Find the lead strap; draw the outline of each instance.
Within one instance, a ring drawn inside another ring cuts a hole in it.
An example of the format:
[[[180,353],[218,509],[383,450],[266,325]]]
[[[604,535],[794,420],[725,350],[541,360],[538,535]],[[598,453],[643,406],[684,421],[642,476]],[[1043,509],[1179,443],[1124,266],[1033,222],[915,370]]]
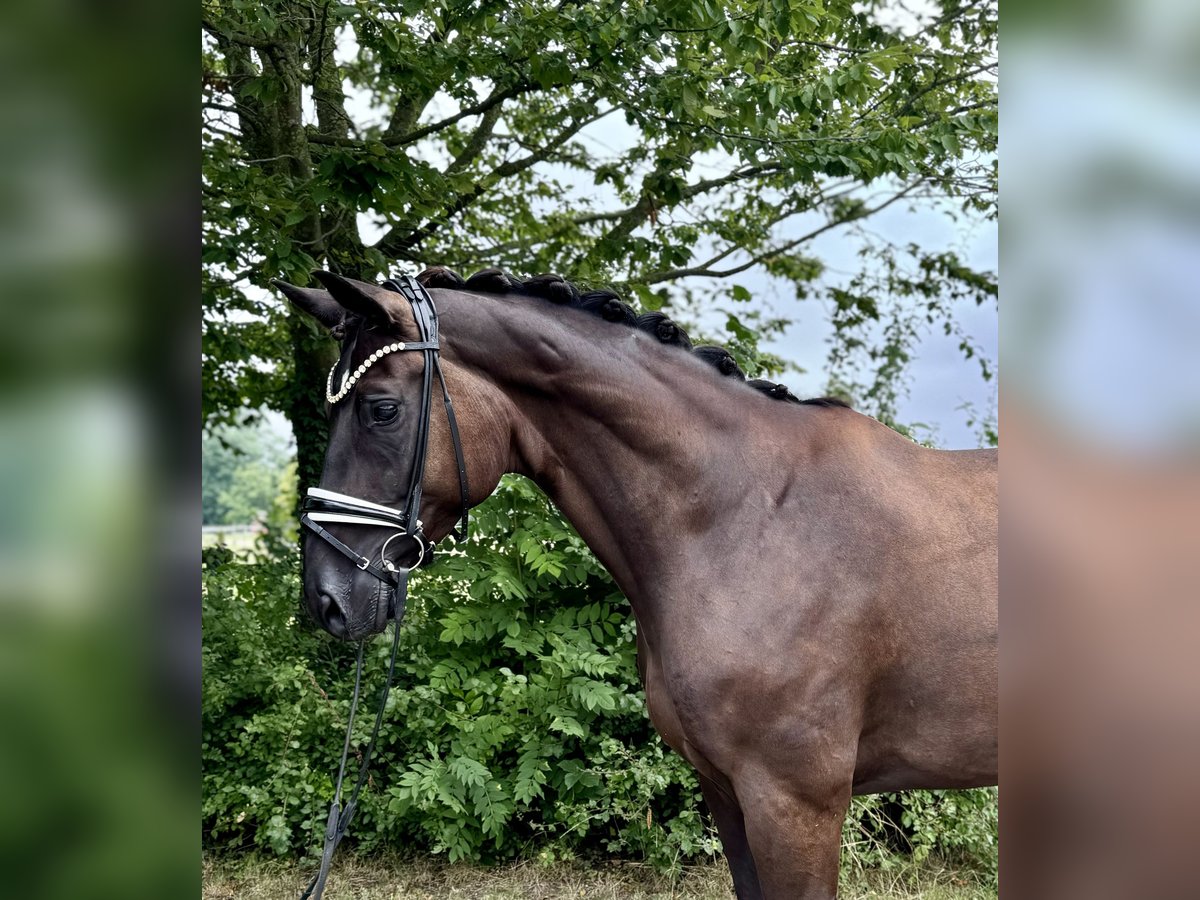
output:
[[[398,606],[393,626],[393,637],[386,679],[371,734],[362,757],[357,780],[344,807],[339,806],[355,716],[359,698],[364,656],[364,642],[360,641],[357,654],[355,683],[345,740],[332,803],[327,821],[320,869],[301,895],[300,900],[320,900],[328,877],[334,852],[345,834],[353,818],[359,795],[369,776],[368,771],[393,681],[400,636],[400,626],[404,613],[404,597],[397,597]],[[406,581],[399,590],[406,592]]]

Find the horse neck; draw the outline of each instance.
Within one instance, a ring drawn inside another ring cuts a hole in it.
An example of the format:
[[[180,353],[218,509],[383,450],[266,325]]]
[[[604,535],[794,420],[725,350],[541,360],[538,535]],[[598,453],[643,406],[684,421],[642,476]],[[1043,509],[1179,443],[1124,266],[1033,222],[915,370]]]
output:
[[[782,439],[775,426],[780,408],[746,388],[736,385],[682,350],[662,346],[647,334],[537,300],[467,297],[474,308],[442,329],[447,337],[455,333],[456,356],[501,388],[515,412],[510,470],[532,478],[561,509],[636,607],[644,606],[688,565],[686,554],[702,535],[749,524],[738,514],[747,499],[772,492],[768,473],[782,471],[772,456],[787,447],[790,469],[803,449],[796,433]],[[806,419],[803,411],[793,407],[795,421]]]

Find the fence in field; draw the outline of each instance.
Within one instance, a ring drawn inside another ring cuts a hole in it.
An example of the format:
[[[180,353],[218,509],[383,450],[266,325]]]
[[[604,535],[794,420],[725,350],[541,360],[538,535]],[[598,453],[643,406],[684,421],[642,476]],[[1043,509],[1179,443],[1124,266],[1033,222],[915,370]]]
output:
[[[234,524],[202,525],[202,546],[211,546],[223,544],[234,548],[253,543],[254,538],[264,532],[264,526],[260,523]]]

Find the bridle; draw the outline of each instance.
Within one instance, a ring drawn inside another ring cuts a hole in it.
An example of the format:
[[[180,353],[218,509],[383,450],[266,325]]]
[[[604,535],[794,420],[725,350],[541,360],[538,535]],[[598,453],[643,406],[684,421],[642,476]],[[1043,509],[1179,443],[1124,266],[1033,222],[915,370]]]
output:
[[[410,304],[420,339],[416,342],[395,342],[375,352],[352,373],[345,373],[337,393],[332,386],[338,363],[330,370],[325,396],[332,406],[346,397],[366,371],[381,358],[395,352],[421,351],[424,363],[414,462],[403,511],[323,488],[309,488],[302,506],[301,524],[362,569],[390,587],[387,618],[394,619],[393,636],[386,681],[371,734],[362,757],[358,778],[344,808],[340,802],[354,719],[358,703],[363,665],[363,640],[358,643],[355,682],[343,751],[326,829],[320,870],[300,897],[319,900],[323,892],[334,851],[350,825],[360,792],[367,779],[368,768],[392,683],[402,621],[405,610],[409,572],[432,561],[434,544],[424,535],[419,515],[432,412],[433,377],[436,373],[441,389],[458,471],[462,514],[453,534],[458,541],[466,538],[468,530],[469,489],[458,425],[440,364],[438,318],[435,303],[421,284],[410,275],[384,281],[384,287],[405,297]],[[378,549],[378,561],[354,549],[330,533],[321,523],[336,523],[394,530]],[[388,557],[389,544],[398,539],[415,544],[417,559],[407,567],[397,566]]]
[[[406,597],[408,572],[420,565],[432,561],[433,546],[424,535],[418,515],[427,456],[432,404],[433,377],[436,373],[441,389],[458,471],[461,503],[460,523],[453,533],[457,540],[465,539],[468,529],[469,489],[459,429],[440,364],[438,318],[434,302],[422,285],[412,276],[402,275],[384,282],[384,287],[405,296],[411,307],[419,336],[418,342],[395,342],[374,353],[351,374],[345,372],[340,390],[334,394],[332,382],[338,363],[330,371],[327,383],[327,399],[331,405],[341,401],[374,363],[393,352],[421,352],[424,362],[414,461],[403,511],[321,488],[309,488],[302,507],[301,524],[356,564],[392,588],[388,618],[402,619]],[[335,522],[395,529],[394,533],[382,543],[377,562],[350,547],[321,526],[322,522]],[[397,537],[413,542],[418,552],[417,561],[409,567],[398,567],[386,557],[388,547]]]

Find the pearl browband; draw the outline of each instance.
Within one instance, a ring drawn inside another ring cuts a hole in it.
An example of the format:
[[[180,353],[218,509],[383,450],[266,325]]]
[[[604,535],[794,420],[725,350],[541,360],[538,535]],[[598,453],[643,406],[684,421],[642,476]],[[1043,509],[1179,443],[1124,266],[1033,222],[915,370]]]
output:
[[[386,346],[371,354],[352,374],[344,373],[341,386],[337,394],[333,393],[333,379],[338,363],[334,364],[330,370],[327,379],[327,390],[326,399],[331,405],[335,404],[345,397],[358,381],[373,364],[383,357],[391,353],[405,350],[407,345],[403,342],[397,342]]]

